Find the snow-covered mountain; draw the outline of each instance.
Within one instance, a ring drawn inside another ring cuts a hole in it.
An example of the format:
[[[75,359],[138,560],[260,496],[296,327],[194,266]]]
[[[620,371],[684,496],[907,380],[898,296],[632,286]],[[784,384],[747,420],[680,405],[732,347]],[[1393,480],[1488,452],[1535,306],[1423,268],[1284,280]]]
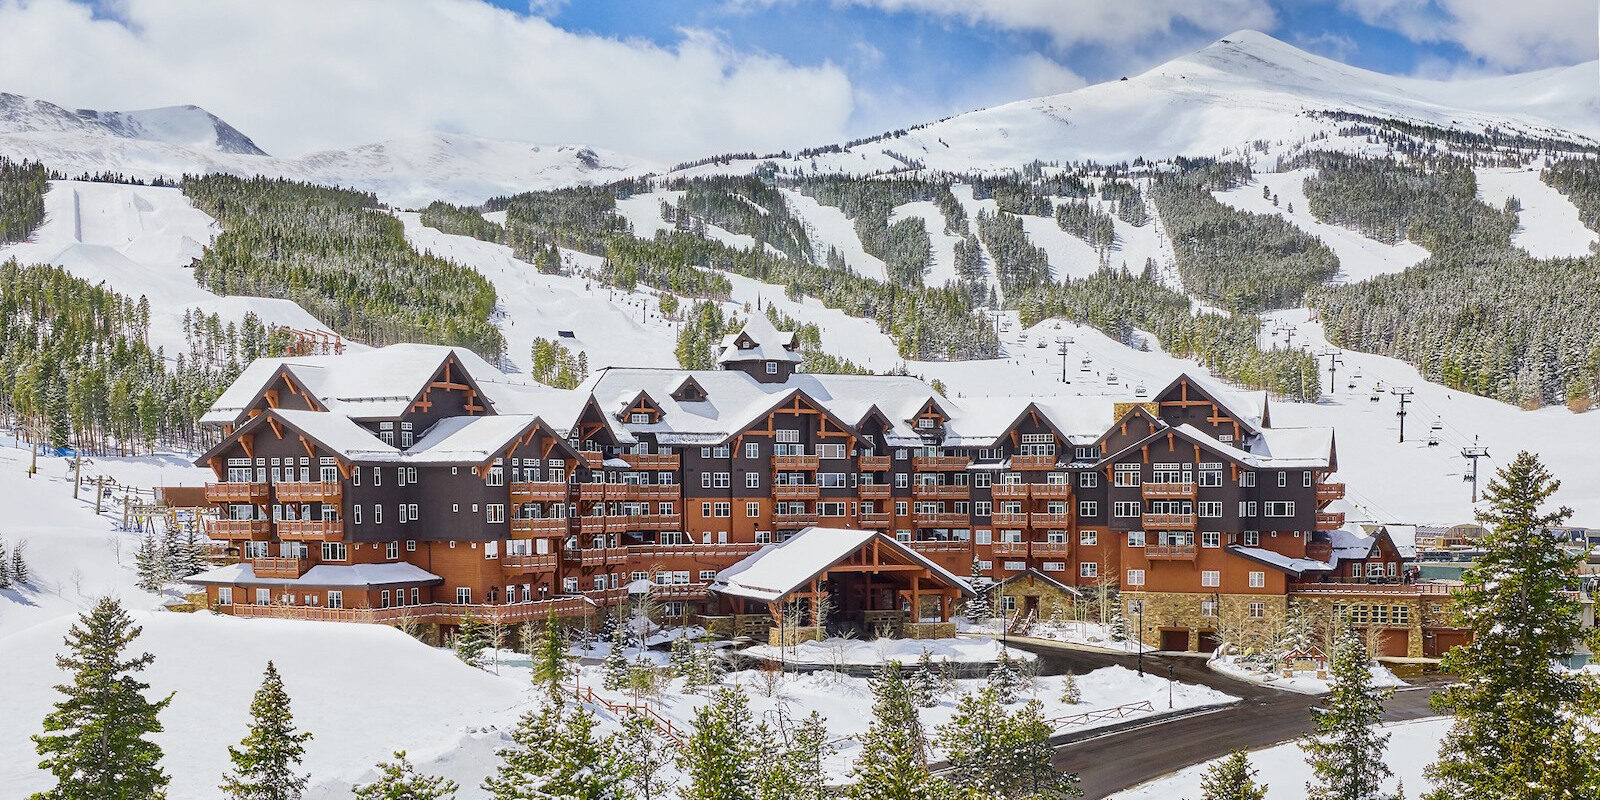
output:
[[[71,175],[109,171],[141,178],[176,178],[186,173],[223,172],[245,175],[268,175],[369,190],[391,205],[420,206],[439,199],[461,203],[478,203],[492,196],[559,186],[605,183],[658,170],[658,165],[616,153],[582,146],[547,146],[454,133],[435,133],[289,158],[268,156],[244,133],[196,105],[123,112],[86,110],[72,111],[40,99],[0,93],[0,155],[41,161],[53,169]]]
[[[1196,52],[1172,60],[1141,74],[1059,94],[973,111],[836,152],[797,160],[825,171],[865,172],[904,169],[910,160],[938,170],[1013,169],[1034,160],[1115,162],[1238,153],[1257,142],[1283,145],[1349,124],[1316,113],[1338,111],[1482,133],[1486,129],[1587,143],[1600,142],[1600,62],[1494,78],[1437,81],[1398,77],[1365,70],[1315,55],[1256,31],[1240,31]],[[751,165],[703,166],[698,172],[721,172]]]

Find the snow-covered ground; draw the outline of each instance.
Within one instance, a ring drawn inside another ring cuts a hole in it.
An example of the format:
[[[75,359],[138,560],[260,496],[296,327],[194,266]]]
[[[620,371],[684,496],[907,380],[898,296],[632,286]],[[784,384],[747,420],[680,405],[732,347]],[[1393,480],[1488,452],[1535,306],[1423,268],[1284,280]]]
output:
[[[913,217],[922,219],[930,239],[932,256],[928,272],[924,276],[924,285],[938,286],[957,279],[954,248],[961,238],[958,234],[945,234],[945,219],[937,204],[931,201],[918,201],[899,206],[891,212],[890,223]],[[968,228],[972,225],[969,219]]]
[[[1496,208],[1501,208],[1508,197],[1517,197],[1522,207],[1519,216],[1519,227],[1513,236],[1513,244],[1540,258],[1552,258],[1588,255],[1600,236],[1582,224],[1577,209],[1567,197],[1541,180],[1539,168],[1535,166],[1525,169],[1480,169],[1476,171],[1480,199]]]
[[[1449,718],[1430,718],[1382,726],[1392,735],[1385,754],[1385,762],[1395,774],[1385,784],[1384,791],[1393,792],[1398,783],[1404,783],[1408,797],[1418,797],[1433,787],[1422,771],[1435,760],[1440,740],[1450,726]],[[1256,781],[1267,785],[1267,800],[1299,800],[1306,796],[1305,784],[1312,778],[1311,768],[1306,764],[1303,751],[1295,741],[1250,753],[1250,763],[1259,770]],[[1212,762],[1194,766],[1114,795],[1112,800],[1166,800],[1200,796],[1202,775]]]
[[[1147,646],[1131,638],[1114,639],[1108,626],[1092,621],[1061,621],[1041,620],[1032,624],[1022,636],[1125,653],[1155,652],[1158,648]],[[982,633],[998,635],[1007,621],[998,618],[982,623],[971,623],[959,617],[959,629],[964,633]]]
[[[1233,656],[1216,656],[1206,662],[1211,669],[1238,680],[1261,684],[1299,693],[1317,695],[1327,694],[1331,690],[1330,681],[1316,677],[1316,672],[1296,672],[1285,678],[1280,671],[1262,672],[1240,662]],[[1374,662],[1370,668],[1373,686],[1393,688],[1407,685],[1388,669]]]
[[[179,189],[74,181],[52,181],[45,198],[46,220],[27,243],[0,248],[0,261],[14,257],[22,264],[54,264],[91,283],[105,282],[109,287],[132,298],[148,297],[151,305],[150,345],[173,357],[188,350],[181,324],[186,309],[218,314],[225,323],[240,321],[252,311],[265,323],[325,331],[329,329],[292,301],[242,296],[219,297],[196,284],[189,266],[221,230],[214,220],[191,204]]]
[[[1388,245],[1369,238],[1353,230],[1319,221],[1311,212],[1304,190],[1304,181],[1314,170],[1299,169],[1281,173],[1258,173],[1255,182],[1224,192],[1213,193],[1220,202],[1240,210],[1281,216],[1295,226],[1320,239],[1339,258],[1340,270],[1337,281],[1353,283],[1377,275],[1402,271],[1426,258],[1429,254],[1423,247],[1409,241]],[[1263,186],[1278,198],[1277,205],[1263,196]]]
[[[1014,648],[1006,648],[993,639],[982,638],[932,639],[921,640],[905,639],[882,639],[868,640],[831,638],[822,641],[806,642],[793,647],[779,648],[763,644],[750,647],[741,652],[753,657],[777,660],[792,664],[846,666],[879,665],[895,660],[907,665],[917,662],[925,650],[935,662],[949,661],[970,664],[997,662],[1003,650],[1009,658],[1016,661],[1031,661],[1037,656]]]
[[[837,207],[823,204],[801,192],[786,189],[781,191],[791,213],[801,219],[811,242],[816,260],[824,264],[829,246],[837,248],[852,272],[882,281],[888,277],[883,260],[867,254],[854,227],[854,222]],[[943,231],[942,220],[937,228],[932,231]]]

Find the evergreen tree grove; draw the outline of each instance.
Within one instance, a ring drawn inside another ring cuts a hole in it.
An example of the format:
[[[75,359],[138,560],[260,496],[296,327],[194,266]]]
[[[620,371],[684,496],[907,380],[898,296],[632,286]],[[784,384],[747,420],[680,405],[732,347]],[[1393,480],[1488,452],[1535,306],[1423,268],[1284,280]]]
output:
[[[1313,710],[1317,733],[1302,744],[1314,772],[1314,780],[1307,784],[1307,797],[1313,800],[1385,800],[1380,793],[1382,781],[1391,774],[1383,758],[1389,734],[1378,732],[1375,727],[1381,720],[1383,704],[1392,691],[1373,687],[1370,658],[1357,632],[1347,629],[1340,636],[1331,664],[1331,691],[1322,708]]]
[[[1431,800],[1572,800],[1597,796],[1600,767],[1581,712],[1587,682],[1552,661],[1585,640],[1594,648],[1594,633],[1580,627],[1577,601],[1562,594],[1586,556],[1564,552],[1547,529],[1570,518],[1571,509],[1542,510],[1559,486],[1536,456],[1523,451],[1491,481],[1485,495],[1490,507],[1477,518],[1492,532],[1481,542],[1485,552],[1463,577],[1464,584],[1453,597],[1457,623],[1472,630],[1472,641],[1447,653],[1443,670],[1460,678],[1433,698],[1437,708],[1454,714],[1454,723],[1442,742],[1438,761],[1428,769],[1436,788],[1426,796]]]
[[[126,647],[141,633],[118,601],[103,597],[70,628],[64,640],[68,653],[56,657],[57,668],[72,675],[72,683],[55,687],[64,697],[44,719],[43,733],[32,736],[44,770],[56,780],[53,788],[34,794],[32,800],[162,800],[170,777],[159,767],[163,751],[146,736],[163,731],[157,715],[169,705],[172,695],[152,703],[143,694],[149,687],[134,675],[154,661],[150,653],[125,658]]]
[[[871,680],[874,697],[873,720],[862,740],[863,746],[852,772],[854,782],[849,791],[850,800],[920,800],[939,790],[940,783],[930,775],[927,765],[927,746],[922,725],[908,687],[902,677],[899,662],[890,662]]]
[[[745,696],[738,689],[723,687],[714,692],[709,702],[697,709],[693,723],[694,729],[678,758],[678,767],[685,775],[687,783],[679,793],[680,800],[758,800],[756,771],[759,754],[754,746],[754,726]]]
[[[313,734],[295,731],[288,695],[274,663],[269,660],[262,681],[251,704],[251,728],[238,747],[227,748],[233,767],[219,787],[228,800],[299,800],[309,779],[295,771],[304,756],[304,744]]]

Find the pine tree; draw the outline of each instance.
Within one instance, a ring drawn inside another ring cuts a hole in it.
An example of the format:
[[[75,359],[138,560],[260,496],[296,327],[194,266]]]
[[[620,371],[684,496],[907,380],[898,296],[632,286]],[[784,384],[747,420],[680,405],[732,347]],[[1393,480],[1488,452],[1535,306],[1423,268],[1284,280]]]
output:
[[[497,800],[624,800],[626,796],[614,743],[611,738],[600,739],[595,736],[596,719],[584,709],[568,714],[560,701],[551,697],[538,710],[525,713],[512,734],[513,746],[498,751],[501,762],[495,774],[484,780],[483,789]]]
[[[1059,774],[1050,766],[1054,753],[1048,741],[1052,729],[1043,717],[1041,704],[1032,700],[1016,714],[1009,714],[1004,707],[1002,699],[994,687],[986,686],[979,691],[964,696],[958,701],[955,715],[939,732],[940,747],[946,753],[949,766],[949,782],[959,791],[974,797],[996,798],[1000,800],[1053,800],[1081,795],[1075,776]]]
[[[299,800],[309,779],[294,772],[303,759],[305,742],[313,736],[308,732],[297,732],[294,728],[289,698],[274,663],[269,659],[260,688],[256,692],[250,708],[252,720],[250,730],[241,742],[241,748],[228,747],[233,768],[224,778],[219,788],[229,800]]]
[[[490,645],[483,624],[467,612],[460,620],[454,642],[454,652],[462,662],[475,667],[481,667],[484,654]]]
[[[823,800],[829,793],[823,762],[835,751],[830,741],[825,721],[818,711],[813,712],[796,726],[788,745],[784,760],[793,779],[790,793],[782,800]]]
[[[1441,744],[1439,759],[1427,770],[1436,788],[1426,796],[1432,800],[1487,798],[1494,800],[1572,800],[1596,797],[1593,782],[1600,773],[1593,748],[1585,745],[1584,679],[1552,666],[1552,659],[1583,641],[1595,648],[1593,634],[1580,628],[1577,602],[1562,594],[1584,560],[1584,553],[1566,553],[1547,529],[1567,521],[1572,512],[1566,507],[1546,512],[1541,508],[1560,487],[1535,455],[1524,452],[1496,474],[1485,494],[1490,508],[1477,517],[1492,532],[1481,541],[1485,552],[1467,572],[1453,598],[1457,624],[1472,629],[1472,641],[1447,653],[1442,669],[1460,679],[1434,697],[1435,707],[1454,714],[1454,723]]]
[[[677,766],[689,782],[680,793],[680,800],[757,800],[757,776],[755,771],[758,754],[753,746],[755,732],[746,697],[736,689],[724,686],[713,693],[709,702],[697,709],[693,724],[694,729],[678,757]]]
[[[1112,642],[1122,642],[1128,640],[1129,624],[1128,619],[1122,614],[1120,608],[1114,612],[1111,620],[1109,624],[1109,636]]]
[[[1314,779],[1306,785],[1309,800],[1382,800],[1381,789],[1383,780],[1391,774],[1383,758],[1390,734],[1378,732],[1375,726],[1381,721],[1384,702],[1393,691],[1373,686],[1370,658],[1358,633],[1348,629],[1340,635],[1330,666],[1332,674],[1330,693],[1323,706],[1312,711],[1317,733],[1301,745],[1314,772]]]
[[[169,778],[160,768],[161,748],[145,736],[163,731],[158,715],[171,701],[172,695],[152,703],[142,695],[149,687],[134,676],[154,660],[148,652],[126,659],[123,653],[140,632],[117,600],[103,597],[70,628],[64,641],[69,653],[57,656],[57,668],[73,675],[72,683],[55,687],[64,697],[43,720],[44,733],[32,736],[41,759],[39,767],[54,776],[56,786],[33,795],[33,800],[163,800]]]
[[[1317,638],[1316,631],[1308,611],[1300,600],[1294,598],[1289,603],[1283,627],[1276,638],[1273,649],[1275,660],[1282,661],[1289,653],[1307,650],[1316,644]]]
[[[1015,662],[1011,659],[1007,650],[1002,648],[999,658],[988,677],[988,686],[993,688],[1001,703],[1010,704],[1016,701],[1018,693],[1025,682],[1024,678],[1020,675]]]
[[[1074,705],[1082,702],[1081,690],[1078,685],[1074,673],[1067,672],[1064,678],[1062,693],[1060,698],[1061,702]]]
[[[27,542],[24,540],[20,540],[12,547],[9,571],[10,580],[14,583],[20,585],[30,585],[30,570],[24,555]]]
[[[670,648],[668,665],[671,678],[687,678],[694,667],[694,647],[692,643],[687,637],[679,636],[673,640]]]
[[[653,721],[642,714],[633,714],[623,720],[622,730],[614,741],[623,785],[634,800],[661,800],[668,797],[674,785],[671,775],[664,770],[673,763],[674,751],[658,732]]]
[[[0,589],[10,588],[12,584],[9,561],[6,557],[7,552],[4,540],[0,540]]]
[[[545,686],[552,698],[559,695],[561,682],[565,680],[569,673],[569,663],[565,639],[553,613],[547,616],[543,632],[532,642],[528,643],[530,647],[530,658],[533,663],[532,673],[534,682]]]
[[[178,561],[179,567],[174,572],[174,578],[186,578],[206,570],[209,566],[209,557],[205,545],[197,531],[191,529],[186,531],[181,547],[181,556]]]
[[[602,684],[605,689],[615,691],[625,688],[628,683],[628,674],[629,666],[623,654],[622,636],[614,635],[609,645],[609,649],[603,664],[603,677]]]
[[[161,555],[153,535],[147,533],[141,542],[135,557],[136,573],[138,577],[137,586],[148,591],[160,591],[167,583],[166,561]]]
[[[920,719],[901,674],[899,662],[890,662],[882,667],[871,682],[874,697],[873,720],[864,736],[862,750],[851,773],[854,781],[848,792],[850,800],[922,800],[938,791],[940,783],[930,775],[927,765],[927,745]]]
[[[991,582],[987,576],[983,575],[979,561],[974,559],[971,566],[971,575],[969,583],[975,594],[965,603],[964,614],[973,625],[982,625],[993,618],[993,611],[989,593]]]
[[[907,683],[913,700],[917,706],[926,708],[935,706],[942,687],[936,668],[932,661],[930,651],[924,648],[919,658],[918,667]]]
[[[1268,787],[1264,784],[1257,784],[1254,779],[1258,771],[1251,766],[1246,751],[1236,750],[1227,757],[1208,768],[1201,780],[1202,795],[1200,800],[1265,800]]]
[[[443,777],[419,774],[407,757],[404,750],[394,752],[392,761],[381,762],[377,765],[380,775],[377,781],[353,788],[354,800],[452,800],[458,789],[458,783]]]

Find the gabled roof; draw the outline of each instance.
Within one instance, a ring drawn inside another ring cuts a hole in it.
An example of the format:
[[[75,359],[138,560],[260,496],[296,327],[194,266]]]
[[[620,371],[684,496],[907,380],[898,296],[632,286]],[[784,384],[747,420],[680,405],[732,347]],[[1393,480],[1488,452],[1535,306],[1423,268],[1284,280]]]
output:
[[[555,450],[568,457],[576,457],[576,453],[562,435],[538,417],[517,414],[480,417],[463,416],[446,418],[434,424],[415,444],[400,455],[399,460],[410,463],[468,464],[477,466],[504,456],[504,451],[517,440],[540,428],[553,440]]]
[[[184,578],[184,582],[203,585],[234,585],[238,584],[350,588],[368,588],[397,585],[435,585],[443,583],[443,578],[407,562],[341,565],[320,564],[312,567],[302,576],[294,579],[257,577],[250,562],[246,561],[212,569]]]
[[[1004,586],[1025,577],[1030,577],[1076,597],[1082,597],[1082,592],[1078,588],[1064,583],[1036,568],[1030,567],[1020,572],[1015,573],[1000,581],[999,585]]]
[[[780,544],[766,546],[732,566],[719,572],[709,589],[723,594],[768,602],[775,601],[806,585],[827,570],[874,541],[911,561],[927,568],[936,579],[969,595],[973,592],[966,582],[895,539],[877,531],[807,527]]]
[[[1239,545],[1229,545],[1224,549],[1229,553],[1255,563],[1273,568],[1297,578],[1307,571],[1325,571],[1334,567],[1329,563],[1307,558],[1294,558],[1261,547],[1247,547]]]
[[[718,360],[719,364],[753,361],[783,361],[798,363],[803,359],[797,349],[798,343],[794,332],[779,332],[764,315],[758,313],[751,315],[739,332],[724,337]]]
[[[1192,425],[1185,424],[1180,426],[1163,428],[1131,443],[1120,450],[1104,455],[1099,463],[1104,464],[1113,462],[1130,452],[1140,448],[1152,441],[1171,435],[1196,445],[1220,457],[1254,469],[1321,469],[1330,467],[1332,455],[1332,428],[1276,429],[1290,434],[1275,439],[1279,453],[1273,452],[1270,444],[1261,446],[1265,452],[1256,452],[1257,443],[1252,443],[1250,450],[1241,449],[1232,444],[1221,442]],[[1265,442],[1268,436],[1257,437],[1257,442]]]
[[[1153,400],[1157,400],[1187,381],[1191,394],[1197,390],[1206,401],[1214,403],[1243,426],[1251,434],[1259,433],[1268,422],[1268,395],[1264,392],[1242,395],[1214,382],[1209,378],[1188,373],[1181,373],[1164,387],[1150,395]]]

